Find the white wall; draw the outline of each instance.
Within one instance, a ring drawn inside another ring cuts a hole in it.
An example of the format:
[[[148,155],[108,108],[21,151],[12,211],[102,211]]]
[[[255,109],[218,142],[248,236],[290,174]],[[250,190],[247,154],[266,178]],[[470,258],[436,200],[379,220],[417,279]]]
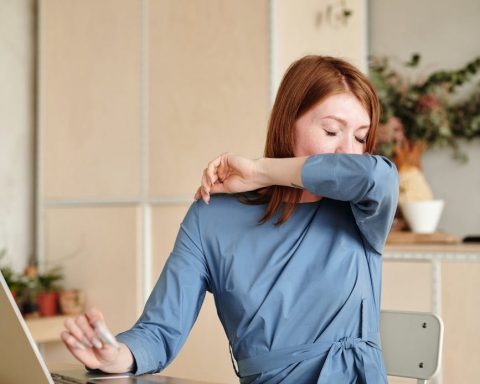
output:
[[[22,269],[33,251],[33,184],[34,88],[33,82],[34,74],[34,55],[33,8],[34,0],[0,0],[0,249],[6,248],[8,252],[8,260],[13,267],[18,270]]]
[[[449,0],[369,0],[369,53],[376,55],[386,55],[393,56],[402,61],[407,61],[414,52],[420,53],[422,57],[421,73],[426,74],[438,69],[452,69],[460,67],[480,54],[480,47],[478,43],[480,36],[480,0],[462,0],[453,2]],[[480,138],[463,146],[471,161],[462,166],[451,158],[451,149],[437,149],[427,152],[424,157],[424,170],[436,196],[446,200],[446,206],[438,228],[460,236],[473,233],[480,234]]]

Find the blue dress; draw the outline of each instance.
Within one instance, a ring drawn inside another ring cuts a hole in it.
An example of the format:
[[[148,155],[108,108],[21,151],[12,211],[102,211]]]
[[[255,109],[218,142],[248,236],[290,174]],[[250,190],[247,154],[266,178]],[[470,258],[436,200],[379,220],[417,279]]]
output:
[[[263,225],[257,225],[266,205],[244,205],[233,195],[213,195],[208,206],[201,200],[193,203],[181,225],[174,247],[137,323],[129,330],[118,335],[118,340],[129,347],[136,361],[136,374],[161,371],[173,360],[184,343],[196,319],[207,291],[214,295],[217,311],[236,361],[240,383],[387,383],[386,374],[380,347],[379,326],[381,283],[381,254],[395,214],[398,196],[398,174],[392,162],[382,156],[345,154],[322,154],[309,157],[302,170],[302,181],[307,190],[324,198],[317,202],[300,204],[290,219],[282,225],[274,226],[277,216]]]

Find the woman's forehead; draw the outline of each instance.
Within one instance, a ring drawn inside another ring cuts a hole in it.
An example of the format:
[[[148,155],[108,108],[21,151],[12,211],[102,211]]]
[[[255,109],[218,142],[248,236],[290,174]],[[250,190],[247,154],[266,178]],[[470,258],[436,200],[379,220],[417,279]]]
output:
[[[327,119],[336,121],[343,125],[350,123],[360,126],[364,126],[366,127],[370,125],[370,118],[368,112],[357,98],[350,94],[337,94],[328,97],[315,105],[311,111],[312,115],[317,119]]]

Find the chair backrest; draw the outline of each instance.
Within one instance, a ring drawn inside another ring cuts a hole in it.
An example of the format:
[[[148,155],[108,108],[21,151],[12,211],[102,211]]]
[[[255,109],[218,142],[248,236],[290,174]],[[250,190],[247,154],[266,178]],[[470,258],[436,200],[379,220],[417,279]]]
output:
[[[403,311],[391,311],[385,310],[381,312],[381,341],[384,359],[388,375],[417,379],[419,383],[429,379],[435,375],[440,368],[443,338],[443,322],[439,317],[431,313]]]

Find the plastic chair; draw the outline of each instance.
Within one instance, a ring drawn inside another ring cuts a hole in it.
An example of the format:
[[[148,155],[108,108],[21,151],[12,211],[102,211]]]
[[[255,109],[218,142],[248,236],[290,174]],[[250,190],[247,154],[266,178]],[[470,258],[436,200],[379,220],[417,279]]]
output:
[[[425,384],[440,370],[443,339],[443,322],[439,317],[431,313],[403,311],[394,311],[382,310],[381,315],[381,341],[384,359],[388,375],[416,379],[418,384]]]

